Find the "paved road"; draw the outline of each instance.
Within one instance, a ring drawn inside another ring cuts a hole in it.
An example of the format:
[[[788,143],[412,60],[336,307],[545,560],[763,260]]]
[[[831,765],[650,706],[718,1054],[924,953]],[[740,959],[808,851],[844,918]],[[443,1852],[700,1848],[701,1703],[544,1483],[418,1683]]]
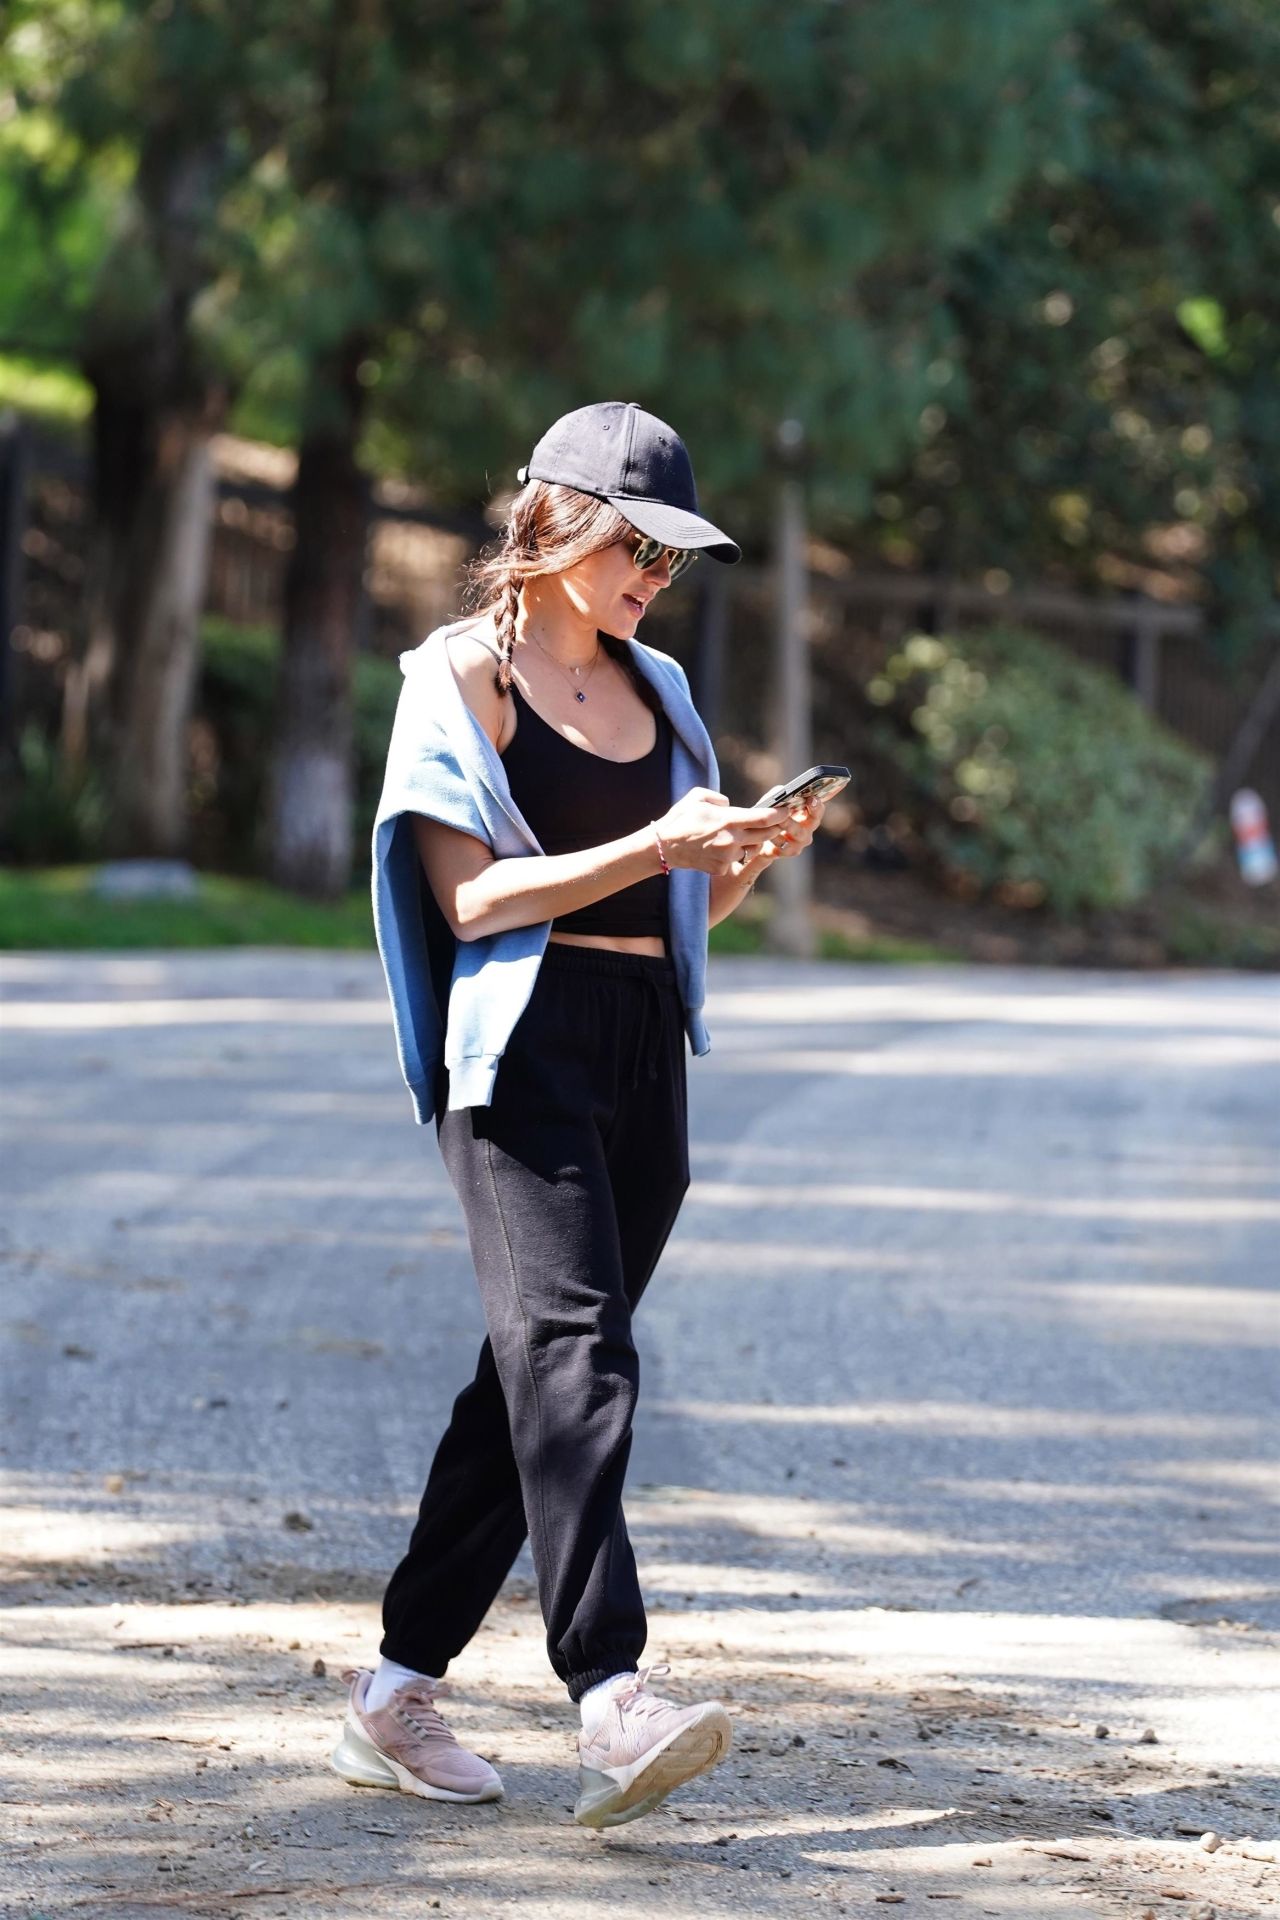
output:
[[[483,1331],[454,1197],[398,1080],[375,959],[261,951],[218,955],[4,956],[3,1469],[17,1756],[6,1793],[23,1915],[60,1890],[117,1915],[156,1910],[157,1887],[190,1910],[333,1914],[489,1913],[522,1895],[555,1920],[612,1902],[675,1914],[741,1906],[750,1872],[755,1911],[790,1913],[902,1891],[905,1914],[946,1892],[960,1914],[1132,1913],[1170,1881],[1225,1916],[1263,1911],[1276,1818],[1274,1705],[1280,1578],[1276,1557],[1280,995],[1271,979],[716,963],[708,1013],[714,1050],[690,1065],[694,1186],[641,1316],[642,1404],[627,1504],[653,1618],[649,1653],[677,1660],[672,1690],[719,1690],[740,1717],[734,1757],[653,1819],[603,1842],[567,1824],[571,1719],[544,1662],[525,1560],[458,1672],[457,1724],[504,1768],[508,1801],[455,1814],[345,1788],[323,1770],[342,1662],[373,1654],[380,1583],[399,1551],[432,1447]],[[1177,1826],[1216,1826],[1229,1844],[1211,1857]]]

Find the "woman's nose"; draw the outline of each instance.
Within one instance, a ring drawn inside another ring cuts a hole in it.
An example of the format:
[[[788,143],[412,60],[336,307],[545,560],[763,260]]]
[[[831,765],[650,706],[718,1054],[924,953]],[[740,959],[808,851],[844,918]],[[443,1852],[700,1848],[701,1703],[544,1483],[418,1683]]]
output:
[[[646,570],[646,578],[653,584],[655,591],[669,586],[671,582],[670,564],[665,553]]]

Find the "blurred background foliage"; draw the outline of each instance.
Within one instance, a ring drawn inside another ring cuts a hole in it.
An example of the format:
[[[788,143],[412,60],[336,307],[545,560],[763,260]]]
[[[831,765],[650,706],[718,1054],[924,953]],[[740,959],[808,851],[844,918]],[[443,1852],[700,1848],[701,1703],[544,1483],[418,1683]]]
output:
[[[968,878],[975,892],[995,888],[1012,904],[1048,905],[1066,918],[1088,910],[1131,906],[1149,894],[1171,845],[1186,837],[1203,797],[1210,770],[1207,760],[1145,713],[1113,677],[1024,629],[994,627],[956,639],[914,635],[892,654],[865,690],[885,719],[872,735],[906,782],[927,843],[953,875]]]
[[[8,109],[0,129],[0,342],[87,367],[181,326],[196,378],[220,385],[241,429],[293,446],[316,416],[343,423],[342,347],[359,344],[360,446],[375,467],[427,478],[437,500],[471,504],[581,391],[629,391],[681,421],[708,491],[763,530],[773,435],[784,412],[807,426],[817,524],[859,530],[878,481],[912,475],[920,499],[877,509],[926,559],[981,542],[998,565],[1125,549],[1154,516],[1220,534],[1224,587],[1239,543],[1274,552],[1276,402],[1280,18],[1259,0],[989,0],[961,11],[935,0],[843,6],[815,0],[498,3],[432,11],[390,0],[12,0],[1,50]]]
[[[1225,676],[1268,646],[1280,534],[1280,16],[1263,0],[723,0],[482,0],[461,8],[398,0],[11,0],[0,22],[0,396],[81,428],[92,457],[92,515],[53,729],[10,726],[7,777],[46,794],[47,845],[239,860],[312,896],[340,894],[362,860],[391,679],[359,650],[373,483],[418,483],[435,508],[480,518],[550,419],[593,396],[633,397],[678,425],[694,452],[702,493],[755,557],[767,550],[782,420],[801,423],[813,534],[852,564],[1173,595],[1202,608]],[[1011,629],[915,662],[859,745],[913,779],[938,855],[988,886],[1020,885],[1063,913],[1135,896],[1153,879],[1156,793],[1183,807],[1193,764],[1092,687],[1089,711],[1114,744],[1095,764],[1082,687],[1035,637]],[[275,636],[237,635],[203,620],[212,438],[225,428],[296,451],[291,544]],[[958,823],[964,764],[892,720],[917,686],[925,709],[960,667],[988,683],[963,725],[1004,725],[1019,743],[1015,801]],[[41,857],[40,808],[29,804],[0,828],[7,857]],[[1055,805],[1102,808],[1100,778],[1117,798],[1087,831],[1048,845]]]
[[[280,635],[270,628],[246,626],[208,615],[203,623],[202,668],[197,690],[191,834],[193,854],[201,865],[228,872],[263,872],[267,864],[265,786],[271,751]],[[401,678],[397,662],[363,654],[355,664],[353,691],[354,796],[355,837],[363,855],[370,842]]]

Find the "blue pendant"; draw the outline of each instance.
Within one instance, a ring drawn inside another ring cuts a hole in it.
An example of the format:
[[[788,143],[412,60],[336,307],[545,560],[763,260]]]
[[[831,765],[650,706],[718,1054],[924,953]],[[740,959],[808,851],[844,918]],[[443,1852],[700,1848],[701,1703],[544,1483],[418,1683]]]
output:
[[[575,694],[576,699],[581,703],[585,703],[585,693],[579,690]]]

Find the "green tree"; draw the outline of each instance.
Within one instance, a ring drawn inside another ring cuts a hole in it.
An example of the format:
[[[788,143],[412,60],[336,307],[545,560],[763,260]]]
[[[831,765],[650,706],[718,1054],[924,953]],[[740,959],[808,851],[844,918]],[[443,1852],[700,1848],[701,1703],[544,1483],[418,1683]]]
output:
[[[76,751],[93,733],[110,775],[110,839],[130,851],[175,851],[185,838],[186,743],[212,506],[209,440],[225,417],[230,389],[219,345],[219,303],[236,248],[222,217],[230,188],[246,169],[252,149],[241,83],[241,36],[250,15],[247,6],[184,0],[56,0],[50,5],[17,0],[6,21],[2,71],[19,130],[5,152],[5,223],[16,220],[29,263],[32,221],[62,242],[11,299],[37,312],[44,291],[60,296],[42,318],[49,345],[73,357],[92,384],[93,539],[85,608],[86,645],[68,680],[69,744]]]
[[[425,23],[421,8],[399,0],[362,0],[352,6],[316,3],[267,9],[265,18],[279,30],[286,15],[301,85],[293,111],[282,122],[277,166],[260,172],[245,200],[263,245],[242,290],[241,325],[260,355],[254,401],[283,407],[298,437],[298,469],[292,497],[295,540],[285,587],[282,649],[267,820],[270,869],[280,883],[314,894],[338,894],[349,884],[353,847],[352,670],[361,621],[370,488],[363,456],[378,355],[413,319],[435,274],[431,219],[450,191],[448,170],[465,90],[475,92],[476,77],[455,71],[455,56],[467,37],[467,9]]]
[[[1275,600],[1280,520],[1280,16],[1254,0],[1097,0],[1082,10],[1071,44],[1079,92],[1079,154],[1071,164],[1054,155],[1028,175],[1005,220],[957,251],[944,277],[943,300],[952,330],[918,451],[877,502],[888,549],[941,572],[961,568],[975,555],[1020,574],[1054,573],[1097,584],[1160,562],[1212,596],[1222,638],[1246,644]]]
[[[453,498],[474,498],[559,410],[600,392],[638,398],[673,417],[698,451],[699,471],[729,509],[762,527],[776,428],[784,416],[801,418],[812,453],[816,511],[828,523],[852,523],[866,507],[873,478],[912,445],[932,366],[951,326],[939,299],[951,254],[997,223],[1028,173],[1075,146],[1070,28],[1077,0],[1001,0],[964,10],[931,0],[906,8],[886,0],[841,7],[824,0],[711,0],[694,10],[676,0],[566,0],[550,37],[543,9],[510,0],[502,8],[471,10],[460,73],[476,76],[451,137],[450,192],[427,213],[394,208],[387,224],[402,246],[430,247],[434,281],[382,370],[374,405],[404,460]]]
[[[259,227],[270,235],[252,330],[263,340],[254,398],[296,394],[302,437],[272,822],[275,873],[294,885],[336,888],[348,872],[350,610],[364,530],[359,449],[426,479],[437,500],[482,500],[556,414],[600,395],[635,398],[679,422],[719,503],[758,526],[778,420],[797,414],[808,428],[820,511],[851,523],[865,506],[874,475],[909,446],[941,342],[937,275],[951,251],[994,220],[1042,152],[1070,149],[1070,71],[1060,52],[1067,0],[998,0],[963,14],[945,4],[832,6],[825,0],[716,0],[693,10],[672,0],[560,0],[554,16],[522,0],[444,11],[425,33],[420,10],[397,0],[367,0],[321,24],[302,52],[320,79],[310,106],[283,130],[280,181],[260,181]]]
[[[488,0],[425,9],[414,0],[20,0],[4,57],[27,65],[19,89],[100,183],[111,162],[121,177],[89,298],[66,317],[95,388],[101,556],[90,654],[113,692],[120,822],[132,845],[180,842],[183,722],[190,681],[208,436],[242,381],[250,404],[288,422],[300,450],[272,806],[275,873],[315,892],[344,885],[350,858],[350,681],[367,519],[367,461],[423,475],[439,500],[483,499],[555,414],[602,394],[638,399],[681,425],[718,509],[760,526],[777,422],[796,415],[807,429],[816,513],[833,530],[856,526],[877,475],[906,456],[956,321],[944,301],[950,259],[999,223],[1028,174],[1072,150],[1079,107],[1068,28],[1087,0],[830,4],[831,0],[635,0]]]

